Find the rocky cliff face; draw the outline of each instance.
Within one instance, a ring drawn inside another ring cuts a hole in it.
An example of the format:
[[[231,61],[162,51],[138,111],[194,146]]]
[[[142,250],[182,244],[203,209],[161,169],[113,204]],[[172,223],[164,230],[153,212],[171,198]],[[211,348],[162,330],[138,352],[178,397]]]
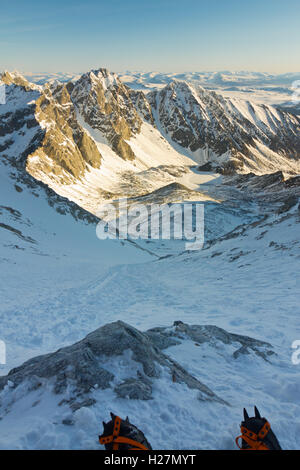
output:
[[[102,132],[110,144],[113,150],[122,158],[126,160],[131,160],[135,157],[133,151],[126,141],[134,134],[139,133],[142,122],[132,101],[132,91],[119,80],[116,74],[111,74],[105,69],[98,69],[85,74],[73,85],[68,85],[72,91],[70,97],[87,124],[93,128]]]
[[[41,138],[38,146],[28,155],[26,168],[31,175],[42,180],[44,175],[62,184],[69,184],[79,179],[89,167],[99,168],[101,163],[101,155],[93,138],[80,124],[79,115],[89,127],[100,132],[103,137],[115,153],[125,160],[132,160],[136,157],[130,146],[126,141],[133,135],[139,133],[141,127],[142,119],[139,114],[143,113],[151,120],[151,110],[144,97],[139,93],[134,92],[120,82],[117,76],[103,69],[82,75],[77,82],[62,83],[55,81],[45,84],[43,87],[31,84],[19,74],[11,74],[7,72],[2,75],[2,81],[7,85],[8,93],[7,97],[11,104],[11,120],[2,126],[2,134],[9,135],[11,130],[23,127],[26,116],[31,116],[30,124],[36,127]],[[21,114],[16,114],[12,104],[18,101],[17,94],[33,98],[25,103]]]
[[[300,121],[296,116],[276,109],[269,106],[253,104],[245,101],[224,98],[214,92],[206,90],[200,86],[188,84],[188,82],[174,81],[161,90],[152,92],[147,95],[156,116],[156,122],[163,132],[174,142],[193,153],[198,153],[199,161],[203,164],[211,160],[222,167],[224,171],[245,170],[250,169],[261,170],[259,158],[264,159],[267,153],[271,165],[276,157],[299,161],[300,155],[300,141],[299,137]],[[262,161],[262,167],[266,164]]]
[[[50,174],[56,177],[64,184],[71,182],[83,175],[87,165],[97,168],[100,166],[101,156],[94,141],[79,124],[76,118],[76,112],[75,107],[71,99],[67,84],[53,83],[45,86],[40,96],[36,102],[36,109],[35,116],[40,126],[45,132],[44,138],[39,148],[28,157],[27,166],[28,172],[34,176],[43,173]]]
[[[71,213],[75,219],[82,219],[90,223],[95,223],[98,219],[69,200],[60,196],[42,182],[42,178],[35,178],[35,174],[60,174],[64,171],[65,181],[71,180],[72,172],[67,170],[67,164],[63,170],[63,151],[60,151],[59,140],[54,140],[57,135],[62,139],[70,130],[70,126],[56,115],[55,105],[45,104],[46,98],[41,88],[28,82],[17,74],[6,73],[1,77],[6,85],[6,103],[0,106],[0,172],[3,179],[1,187],[3,191],[2,199],[5,191],[5,174],[9,175],[9,185],[19,193],[30,192],[37,198],[42,193],[50,205],[62,214]],[[75,152],[69,154],[70,163],[70,171],[74,166],[82,164],[80,168],[84,168],[84,161],[82,153],[85,148],[82,144],[79,150],[74,143]],[[53,118],[52,125],[47,128],[38,119],[50,115],[51,108]],[[86,137],[83,133],[83,143]],[[74,155],[78,157],[77,164]],[[89,157],[94,154],[88,152]],[[53,154],[49,152],[52,148]],[[41,158],[37,158],[39,154]]]
[[[76,119],[75,107],[71,100],[67,86],[58,82],[46,85],[43,88],[30,83],[18,74],[10,74],[6,72],[2,76],[2,80],[6,85],[6,103],[1,109],[1,136],[6,137],[5,143],[1,147],[2,152],[7,151],[3,156],[9,155],[9,148],[17,145],[21,153],[12,156],[16,164],[25,166],[29,174],[42,180],[41,175],[49,175],[58,180],[63,184],[69,183],[80,177],[84,172],[88,165],[96,168],[100,166],[101,156],[93,140],[80,125]],[[23,146],[27,134],[29,142],[25,147],[17,144],[22,142]]]
[[[70,184],[80,179],[89,168],[99,168],[101,164],[101,154],[92,136],[79,122],[84,122],[85,126],[91,128],[91,134],[95,130],[98,134],[111,148],[118,156],[125,160],[135,160],[135,154],[127,141],[134,135],[140,132],[143,117],[149,121],[153,122],[150,105],[142,93],[136,92],[123,85],[115,74],[110,74],[105,68],[84,74],[75,82],[61,83],[57,81],[46,83],[43,87],[31,84],[19,74],[15,75],[7,73],[3,74],[3,80],[9,87],[18,85],[23,92],[35,91],[34,99],[26,112],[31,113],[34,125],[39,127],[39,134],[43,136],[38,147],[28,154],[26,169],[32,176],[47,183],[52,180],[61,185]]]

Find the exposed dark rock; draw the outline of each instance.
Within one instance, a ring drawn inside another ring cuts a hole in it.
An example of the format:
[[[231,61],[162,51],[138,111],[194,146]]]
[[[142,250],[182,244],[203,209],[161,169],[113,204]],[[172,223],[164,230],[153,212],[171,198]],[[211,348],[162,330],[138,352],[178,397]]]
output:
[[[199,344],[208,343],[214,346],[219,341],[226,344],[240,343],[241,347],[236,352],[236,356],[250,350],[259,355],[265,359],[270,355],[274,354],[272,347],[269,343],[254,339],[250,337],[230,333],[225,330],[213,325],[189,325],[179,321],[175,321],[172,329],[163,327],[152,328],[146,332],[151,337],[152,341],[156,343],[157,347],[164,349],[174,344],[174,341],[179,340],[190,339]]]
[[[278,209],[277,213],[280,214],[281,214],[288,211],[298,203],[299,197],[295,196],[296,195],[291,195],[285,199],[283,205]]]
[[[74,425],[74,420],[70,418],[65,418],[62,420],[62,424],[67,425],[65,426],[70,426]]]
[[[198,171],[211,172],[221,173],[222,172],[222,168],[221,167],[217,165],[212,162],[206,162],[206,163],[202,165],[197,168]]]
[[[152,388],[150,384],[140,379],[133,378],[129,378],[120,384],[115,387],[114,390],[118,397],[122,398],[137,399],[144,400],[148,400],[152,398]]]
[[[246,346],[242,346],[237,350],[233,353],[234,360],[235,358],[236,360],[239,356],[244,355],[249,355],[250,353],[247,347]]]
[[[197,379],[189,374],[186,370],[175,361],[163,353],[151,339],[151,333],[143,333],[120,320],[106,325],[89,334],[82,340],[73,345],[60,349],[54,353],[36,357],[26,362],[21,366],[11,370],[7,376],[0,377],[0,391],[10,381],[11,387],[15,388],[26,381],[31,389],[42,386],[46,381],[52,383],[54,393],[61,394],[68,390],[73,390],[73,395],[69,396],[68,401],[72,409],[82,406],[86,406],[86,400],[90,399],[89,393],[96,388],[104,389],[112,387],[112,381],[116,381],[113,368],[106,366],[106,361],[110,358],[122,355],[128,351],[132,352],[130,361],[135,361],[137,365],[136,377],[132,376],[132,362],[128,364],[129,377],[118,384],[114,384],[115,393],[120,397],[126,397],[147,400],[151,398],[152,388],[152,381],[160,377],[162,367],[169,371],[170,380],[186,384],[189,388],[198,390],[198,399],[226,403]]]
[[[70,403],[70,407],[72,411],[75,411],[83,407],[88,407],[93,406],[96,402],[96,400],[92,398],[87,398],[81,401],[71,401]]]
[[[300,186],[300,176],[295,176],[290,178],[285,181],[285,185],[288,187],[293,187]]]
[[[238,188],[249,198],[254,197],[255,201],[262,205],[269,204],[273,212],[280,214],[287,211],[295,205],[300,197],[300,178],[296,177],[285,179],[285,175],[280,171],[277,172],[258,176],[252,173],[250,173],[243,175],[237,175],[233,177],[227,177],[223,184]]]
[[[28,242],[32,244],[36,244],[37,243],[36,240],[35,240],[29,236],[27,236],[23,235],[21,231],[11,226],[0,222],[0,228],[7,230],[11,232],[17,236],[19,238],[24,241]]]
[[[257,191],[261,191],[271,187],[271,186],[280,184],[284,182],[284,176],[281,170],[277,172],[258,176],[253,173],[249,173],[244,175],[239,175],[233,180],[235,184],[238,188],[245,189],[251,189]]]

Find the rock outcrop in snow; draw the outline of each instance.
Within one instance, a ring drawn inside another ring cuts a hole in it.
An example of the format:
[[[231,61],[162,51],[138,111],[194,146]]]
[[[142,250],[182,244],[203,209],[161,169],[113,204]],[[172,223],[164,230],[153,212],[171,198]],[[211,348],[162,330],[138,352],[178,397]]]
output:
[[[272,345],[249,337],[229,333],[214,326],[187,325],[177,320],[171,328],[152,328],[144,333],[121,321],[117,321],[106,325],[89,334],[81,341],[52,353],[30,359],[21,366],[11,370],[7,376],[0,377],[0,390],[11,391],[22,385],[27,388],[28,393],[33,390],[51,385],[55,394],[63,394],[62,402],[70,405],[71,409],[75,410],[83,406],[92,405],[95,401],[92,395],[93,390],[109,389],[120,398],[147,400],[152,398],[154,382],[163,376],[168,378],[169,388],[173,383],[177,383],[197,391],[199,400],[217,402],[225,404],[226,402],[198,379],[194,377],[178,363],[166,354],[161,351],[186,339],[191,340],[201,347],[204,343],[208,343],[214,348],[220,342],[226,345],[232,345],[237,346],[232,356],[233,360],[241,355],[253,352],[265,361],[273,354]]]
[[[117,396],[124,398],[133,398],[145,400],[150,399],[152,395],[152,382],[159,377],[165,369],[170,377],[170,387],[172,381],[186,384],[189,388],[199,390],[199,399],[203,400],[223,402],[223,400],[197,379],[193,377],[177,363],[164,354],[160,350],[146,333],[143,333],[123,322],[118,321],[106,325],[91,333],[81,341],[69,347],[63,348],[53,353],[31,359],[21,366],[10,371],[8,375],[0,378],[0,389],[4,388],[8,383],[11,389],[27,381],[29,390],[42,386],[48,381],[53,382],[53,392],[61,394],[72,388],[72,395],[68,400],[73,408],[77,408],[80,401],[86,405],[86,394],[97,388],[102,389],[113,388]],[[118,380],[118,370],[113,364],[113,358],[122,357],[126,364],[126,378]]]
[[[147,333],[158,348],[165,349],[187,338],[195,342],[200,346],[207,343],[214,347],[220,342],[226,345],[235,344],[241,345],[233,352],[233,358],[237,358],[240,354],[249,354],[252,352],[266,360],[275,353],[272,350],[272,346],[268,343],[245,336],[230,333],[223,329],[212,325],[189,325],[180,321],[175,321],[172,328],[160,327],[150,329]]]

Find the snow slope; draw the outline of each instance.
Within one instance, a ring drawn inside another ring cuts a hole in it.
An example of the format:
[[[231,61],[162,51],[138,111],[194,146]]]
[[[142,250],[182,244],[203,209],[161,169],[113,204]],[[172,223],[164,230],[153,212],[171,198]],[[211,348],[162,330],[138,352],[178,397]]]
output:
[[[39,324],[34,325],[27,331],[31,337],[30,344],[22,341],[18,331],[22,324],[22,314],[30,312],[26,309],[33,299],[37,306],[54,292],[58,299],[67,287],[74,287],[84,279],[106,270],[113,265],[128,264],[147,260],[153,258],[148,253],[135,247],[131,244],[112,240],[105,242],[99,240],[96,235],[96,227],[97,219],[69,201],[60,197],[43,185],[38,183],[26,173],[22,163],[14,158],[29,145],[31,139],[35,135],[35,131],[25,133],[21,130],[10,134],[11,144],[8,150],[1,155],[0,166],[0,261],[1,265],[0,276],[0,295],[2,308],[8,313],[1,315],[2,326],[0,338],[7,342],[8,358],[7,367],[0,365],[1,373],[32,355],[33,351],[41,351],[42,341],[38,338]],[[5,112],[5,105],[0,110]],[[53,347],[53,342],[48,347]],[[0,143],[4,140],[2,136]]]
[[[72,415],[66,406],[57,406],[61,397],[56,397],[49,391],[27,393],[21,390],[17,399],[7,389],[2,396],[3,403],[10,403],[11,411],[0,421],[3,448],[99,448],[97,437],[102,420],[107,420],[109,411],[125,416],[142,429],[154,448],[179,448],[234,449],[234,438],[238,435],[242,406],[250,407],[256,404],[271,422],[283,448],[299,448],[300,405],[299,382],[299,367],[291,363],[291,343],[300,337],[298,317],[298,282],[297,275],[299,263],[299,216],[297,206],[288,213],[278,215],[270,213],[268,218],[238,229],[201,252],[187,253],[154,262],[110,267],[107,271],[93,277],[90,273],[79,281],[73,266],[68,285],[57,293],[57,286],[47,272],[48,287],[47,296],[41,298],[35,289],[26,293],[26,281],[23,268],[18,279],[23,298],[6,301],[1,308],[2,330],[9,345],[13,345],[14,355],[10,350],[8,368],[19,363],[23,352],[24,358],[64,346],[80,339],[87,333],[108,322],[121,319],[143,330],[156,326],[170,326],[175,319],[196,324],[215,324],[232,332],[251,336],[271,343],[276,354],[267,361],[250,354],[232,358],[233,347],[223,345],[198,347],[188,339],[166,351],[196,377],[200,378],[232,406],[197,401],[194,392],[177,385],[171,387],[164,375],[156,383],[151,401],[119,399],[109,391],[96,390],[93,395],[97,403],[90,408],[83,407]],[[128,357],[121,357],[109,366],[121,376],[129,367],[135,367]],[[183,433],[188,422],[191,428],[191,434]],[[71,426],[61,423],[66,419],[74,420]]]

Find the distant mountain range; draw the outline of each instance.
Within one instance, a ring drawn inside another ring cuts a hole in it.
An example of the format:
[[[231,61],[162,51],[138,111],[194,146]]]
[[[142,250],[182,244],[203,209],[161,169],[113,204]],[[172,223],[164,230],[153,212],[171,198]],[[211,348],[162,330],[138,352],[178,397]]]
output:
[[[285,86],[289,87],[293,81],[300,79],[300,73],[293,73],[275,74],[247,71],[233,72],[229,71],[209,72],[190,72],[178,73],[131,71],[117,72],[121,80],[128,85],[139,88],[143,86],[152,88],[155,85],[165,85],[175,79],[193,82],[195,81],[202,85],[249,86],[264,86],[268,85],[273,86]],[[43,84],[50,80],[55,79],[63,81],[77,80],[83,73],[68,73],[58,72],[56,73],[37,73],[23,74],[27,79],[38,84]]]

